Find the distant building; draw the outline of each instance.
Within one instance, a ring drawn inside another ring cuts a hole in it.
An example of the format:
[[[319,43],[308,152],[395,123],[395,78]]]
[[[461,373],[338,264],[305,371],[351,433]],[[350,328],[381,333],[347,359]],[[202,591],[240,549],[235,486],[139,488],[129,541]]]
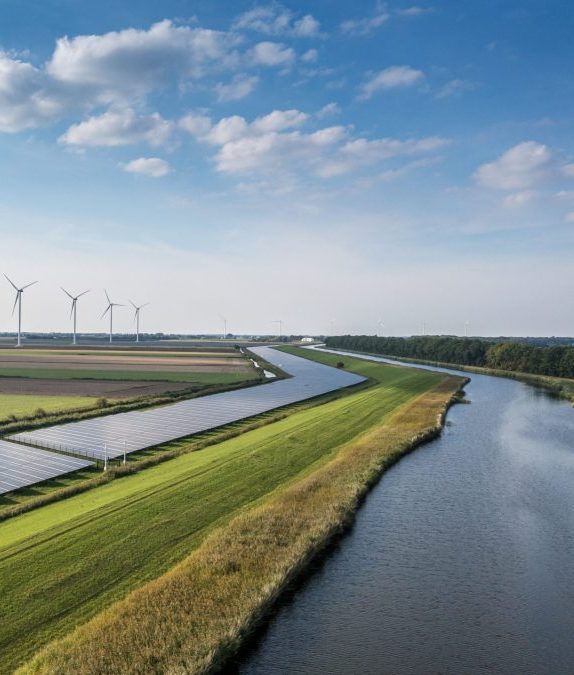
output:
[[[303,337],[301,340],[302,343],[311,343],[315,342],[315,339],[311,337]]]

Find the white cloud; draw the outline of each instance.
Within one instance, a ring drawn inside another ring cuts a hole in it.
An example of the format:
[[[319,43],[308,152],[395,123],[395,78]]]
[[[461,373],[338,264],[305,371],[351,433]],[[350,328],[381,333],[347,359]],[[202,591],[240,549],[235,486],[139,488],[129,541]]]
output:
[[[301,55],[301,60],[306,63],[315,63],[318,59],[318,51],[315,49],[309,49]]]
[[[341,110],[339,105],[335,102],[330,102],[321,108],[315,115],[318,119],[322,119],[327,117],[340,114]]]
[[[505,190],[524,190],[536,185],[543,181],[551,170],[554,160],[553,154],[547,146],[533,141],[528,141],[520,143],[506,151],[494,162],[484,164],[478,168],[474,175],[478,183],[486,187]]]
[[[442,86],[435,95],[436,98],[446,98],[460,94],[466,91],[470,91],[475,89],[475,84],[469,81],[460,79],[453,79]]]
[[[121,109],[108,111],[98,116],[93,116],[82,122],[71,126],[58,140],[66,145],[99,146],[115,147],[138,143],[146,143],[152,146],[161,146],[168,140],[173,128],[173,124],[163,118],[157,113],[139,117],[132,109]]]
[[[556,198],[563,200],[569,200],[574,199],[574,190],[559,190],[555,195]]]
[[[418,6],[412,6],[410,7],[396,10],[396,14],[400,16],[410,17],[414,17],[424,15],[432,12],[432,8],[426,8]]]
[[[244,98],[254,91],[260,79],[256,76],[250,76],[237,74],[229,84],[219,83],[215,85],[215,89],[218,101],[223,102],[238,100]]]
[[[307,173],[322,178],[339,176],[395,157],[434,153],[448,144],[448,140],[436,137],[403,140],[350,138],[350,129],[341,125],[330,126],[307,132],[299,130],[313,118],[298,110],[277,110],[249,122],[239,115],[223,118],[213,125],[204,115],[190,115],[180,121],[180,126],[193,135],[201,142],[216,146],[218,150],[213,158],[218,171],[230,174],[238,174],[264,172],[268,179],[271,172],[283,175]],[[331,114],[338,110],[330,105]]]
[[[170,165],[165,161],[159,158],[153,157],[148,158],[141,158],[135,159],[122,166],[123,170],[130,173],[140,174],[156,178],[166,176],[171,170]]]
[[[295,53],[293,49],[282,44],[266,41],[259,43],[252,48],[251,53],[252,62],[256,65],[271,66],[288,66],[295,60]]]
[[[419,83],[424,77],[424,73],[409,66],[392,66],[372,74],[368,78],[360,87],[360,99],[366,99],[371,98],[373,94],[379,91],[397,88],[402,88],[411,87]]]
[[[389,13],[384,8],[384,6],[379,4],[375,12],[371,17],[347,20],[341,23],[340,28],[343,33],[355,36],[363,36],[372,32],[384,24],[390,17]]]
[[[566,176],[570,178],[574,178],[574,163],[570,163],[562,166],[562,173]]]
[[[47,65],[47,71],[54,79],[87,90],[99,101],[107,102],[122,101],[128,96],[138,96],[143,95],[174,78],[186,79],[202,76],[207,65],[220,64],[233,57],[231,52],[237,40],[222,32],[184,26],[176,26],[168,19],[152,25],[148,30],[130,29],[98,35],[83,35],[71,39],[66,37],[59,39],[52,57]]]
[[[54,120],[64,112],[66,104],[66,99],[53,82],[48,79],[44,72],[30,64],[11,57],[4,52],[0,52],[0,132],[12,133],[42,125]]]
[[[242,14],[234,22],[232,27],[236,30],[250,30],[270,35],[284,35],[294,37],[316,37],[320,31],[320,23],[310,13],[296,20],[294,13],[278,4],[266,6],[258,6]]]
[[[530,190],[526,190],[518,192],[512,193],[505,197],[503,201],[503,206],[507,208],[519,208],[524,206],[532,202],[537,196],[536,191]]]

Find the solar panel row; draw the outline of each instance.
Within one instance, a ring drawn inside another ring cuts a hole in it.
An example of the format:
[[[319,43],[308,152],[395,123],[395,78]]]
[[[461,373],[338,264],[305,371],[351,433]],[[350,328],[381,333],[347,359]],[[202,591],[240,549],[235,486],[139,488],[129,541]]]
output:
[[[280,367],[292,377],[285,379],[238,390],[188,400],[162,407],[113,415],[16,434],[12,439],[38,446],[102,460],[106,457],[113,458],[203,431],[211,429],[358,383],[366,378],[267,347],[259,347],[251,350],[270,363]]]
[[[0,494],[4,494],[14,490],[53,478],[90,466],[92,463],[84,460],[57,454],[4,441],[0,441]]]

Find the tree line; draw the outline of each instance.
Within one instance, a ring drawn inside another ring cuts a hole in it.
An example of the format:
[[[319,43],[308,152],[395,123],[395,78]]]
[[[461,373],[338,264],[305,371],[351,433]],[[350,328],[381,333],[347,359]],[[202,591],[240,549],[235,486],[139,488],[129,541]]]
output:
[[[574,378],[574,346],[563,346],[541,347],[515,342],[496,342],[483,339],[434,336],[394,337],[359,336],[328,336],[325,341],[328,347],[346,349],[376,354],[452,364],[475,366],[518,372],[559,377]]]

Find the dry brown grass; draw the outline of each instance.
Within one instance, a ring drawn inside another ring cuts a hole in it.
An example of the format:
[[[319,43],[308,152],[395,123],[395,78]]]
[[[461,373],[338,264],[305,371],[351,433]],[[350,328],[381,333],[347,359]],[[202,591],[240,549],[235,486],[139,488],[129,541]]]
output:
[[[237,650],[247,634],[258,624],[290,580],[302,572],[309,561],[349,524],[363,495],[384,470],[405,453],[439,433],[447,406],[461,383],[461,379],[445,377],[440,384],[401,409],[383,425],[365,434],[342,448],[332,461],[293,485],[273,495],[262,504],[243,513],[212,533],[199,548],[170,572],[136,590],[63,639],[52,642],[18,673],[118,675],[124,673],[206,673],[216,669]]]

